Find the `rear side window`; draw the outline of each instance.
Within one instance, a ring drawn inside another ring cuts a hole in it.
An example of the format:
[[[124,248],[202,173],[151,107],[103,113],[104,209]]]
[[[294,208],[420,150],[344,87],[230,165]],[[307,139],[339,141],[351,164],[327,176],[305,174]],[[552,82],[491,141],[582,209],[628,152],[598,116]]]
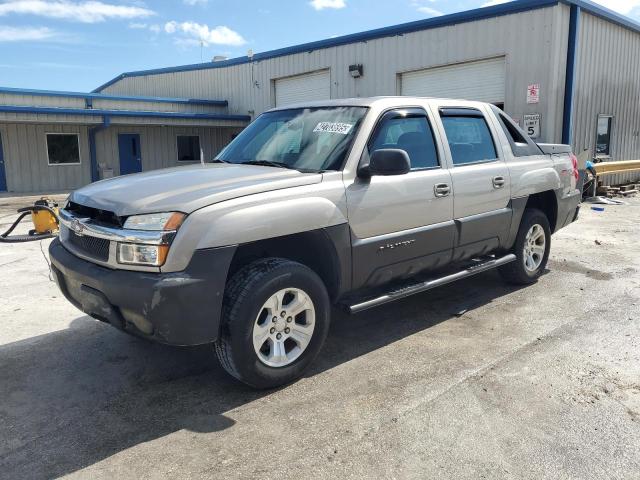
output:
[[[490,106],[497,117],[502,128],[509,142],[512,152],[515,157],[538,155],[542,154],[542,152],[534,141],[526,135],[522,129],[517,125],[501,110],[495,106]]]
[[[410,159],[412,169],[434,168],[439,166],[437,153],[432,130],[426,117],[422,115],[414,116],[401,116],[401,112],[389,112],[383,118],[379,124],[369,145],[369,153],[381,149],[401,149],[406,151]]]
[[[463,165],[496,160],[497,156],[494,142],[487,124],[480,112],[474,113],[451,114],[442,112],[442,120],[449,145],[454,165]]]

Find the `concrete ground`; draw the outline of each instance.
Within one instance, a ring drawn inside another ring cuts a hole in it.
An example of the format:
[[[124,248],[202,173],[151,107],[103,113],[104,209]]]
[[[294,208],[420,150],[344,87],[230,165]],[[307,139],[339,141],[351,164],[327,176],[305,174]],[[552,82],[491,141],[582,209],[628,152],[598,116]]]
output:
[[[294,385],[275,391],[255,392],[225,376],[209,348],[169,348],[132,338],[86,316],[66,302],[50,279],[42,251],[48,242],[0,246],[0,478],[171,478],[271,479],[304,478],[379,478],[640,479],[640,198],[625,206],[607,206],[602,213],[585,208],[578,222],[554,236],[549,270],[537,284],[521,290],[504,285],[494,271],[352,317],[336,312],[326,347],[308,375]],[[16,202],[0,199],[0,223],[5,222]]]

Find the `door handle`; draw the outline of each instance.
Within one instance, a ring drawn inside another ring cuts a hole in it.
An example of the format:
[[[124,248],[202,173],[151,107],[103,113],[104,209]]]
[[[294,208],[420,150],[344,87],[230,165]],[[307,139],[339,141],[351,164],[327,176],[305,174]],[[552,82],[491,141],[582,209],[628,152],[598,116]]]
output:
[[[434,193],[436,197],[444,197],[449,195],[451,191],[451,187],[448,184],[444,183],[434,184]]]
[[[498,189],[503,187],[505,184],[505,178],[502,176],[495,176],[497,177],[493,177],[492,181],[494,188]]]

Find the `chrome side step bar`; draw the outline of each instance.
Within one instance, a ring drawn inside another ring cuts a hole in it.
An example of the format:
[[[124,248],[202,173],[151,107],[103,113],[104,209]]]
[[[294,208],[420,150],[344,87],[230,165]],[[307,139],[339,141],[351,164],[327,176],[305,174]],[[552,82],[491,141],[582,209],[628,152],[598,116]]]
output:
[[[394,290],[378,297],[348,306],[349,312],[353,314],[387,303],[401,299],[419,293],[459,280],[463,279],[488,270],[507,264],[516,260],[515,254],[509,254],[502,257],[490,260],[476,264],[464,270],[438,278],[422,282]]]

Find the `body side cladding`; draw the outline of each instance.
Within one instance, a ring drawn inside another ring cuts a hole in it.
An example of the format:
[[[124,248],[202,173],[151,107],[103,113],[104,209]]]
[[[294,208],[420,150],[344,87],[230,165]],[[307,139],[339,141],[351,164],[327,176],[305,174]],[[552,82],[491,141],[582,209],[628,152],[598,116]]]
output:
[[[507,250],[512,248],[515,243],[521,220],[525,210],[529,198],[530,197],[526,196],[517,198],[511,200],[512,218],[507,239],[503,247]]]
[[[352,233],[353,257],[353,289],[358,290],[364,288],[379,286],[396,279],[408,277],[425,270],[439,268],[451,261],[452,247],[454,243],[456,229],[454,221],[449,221],[364,239],[356,239]]]
[[[454,262],[465,260],[477,256],[485,255],[502,247],[507,244],[509,234],[509,230],[512,219],[512,212],[511,203],[507,207],[497,210],[483,213],[461,218],[455,220],[457,233],[453,257]]]

